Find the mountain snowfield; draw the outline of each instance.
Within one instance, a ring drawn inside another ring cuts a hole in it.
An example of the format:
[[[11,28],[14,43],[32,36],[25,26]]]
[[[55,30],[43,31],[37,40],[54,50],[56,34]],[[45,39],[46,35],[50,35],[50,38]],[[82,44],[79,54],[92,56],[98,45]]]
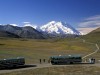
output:
[[[42,34],[45,35],[43,34],[57,35],[68,35],[66,34],[71,35],[82,35],[82,33],[81,33],[70,25],[66,23],[62,22],[52,21],[48,23],[39,27],[35,25],[28,23],[24,24],[23,27],[18,26],[20,25],[14,24],[4,25],[0,25],[0,30],[2,30],[2,29],[9,32],[16,33],[17,34],[18,32],[18,34],[22,32],[23,33],[25,33],[25,35],[29,35],[28,34],[29,31],[31,35],[32,34],[34,33],[36,35],[35,31],[36,32],[39,33],[40,32],[42,36]]]
[[[66,23],[62,22],[50,21],[52,22],[47,23],[47,24],[40,27],[40,30],[43,32],[45,32],[49,34],[68,34],[77,35],[81,35],[81,33],[75,29],[70,25]]]
[[[48,23],[39,27],[35,25],[28,23],[26,23],[22,26],[26,27],[29,26],[41,32],[45,32],[44,33],[56,35],[57,34],[66,35],[64,34],[78,35],[82,35],[82,33],[81,33],[70,25],[66,23],[62,22],[52,21]],[[14,24],[10,24],[14,26],[19,26],[15,24]]]
[[[24,25],[25,27],[29,26],[35,29],[37,29],[37,26],[32,24],[26,24]]]

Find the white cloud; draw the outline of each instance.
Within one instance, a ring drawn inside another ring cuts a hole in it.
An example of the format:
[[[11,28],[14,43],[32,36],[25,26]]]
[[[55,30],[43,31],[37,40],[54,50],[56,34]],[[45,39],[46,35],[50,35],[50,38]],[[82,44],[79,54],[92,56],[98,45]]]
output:
[[[9,24],[13,26],[19,26],[16,24]]]
[[[31,24],[31,22],[21,22],[24,23],[24,26],[29,26],[35,29],[37,29],[37,25]]]
[[[83,28],[88,27],[99,27],[100,25],[100,21],[94,20],[90,20],[92,21],[86,21],[79,23],[80,24],[77,26],[81,27],[85,27]]]
[[[79,23],[78,26],[81,27],[100,27],[100,15],[96,15],[96,16],[89,17],[83,20],[83,22]]]
[[[21,22],[27,24],[31,22]]]
[[[99,27],[100,27],[100,15],[96,15],[96,16],[89,17],[83,20],[83,22],[81,22],[78,24],[79,28],[78,29],[79,31],[84,33],[85,34],[86,34]]]
[[[32,24],[26,24],[23,26],[29,26],[35,29],[37,29],[37,26]]]
[[[90,17],[84,20],[100,20],[100,15],[97,15]]]

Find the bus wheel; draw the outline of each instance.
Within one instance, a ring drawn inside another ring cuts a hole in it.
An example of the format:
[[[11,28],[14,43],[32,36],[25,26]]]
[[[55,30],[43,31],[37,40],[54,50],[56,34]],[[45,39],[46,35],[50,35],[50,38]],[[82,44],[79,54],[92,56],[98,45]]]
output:
[[[70,64],[73,64],[73,62],[70,62]]]

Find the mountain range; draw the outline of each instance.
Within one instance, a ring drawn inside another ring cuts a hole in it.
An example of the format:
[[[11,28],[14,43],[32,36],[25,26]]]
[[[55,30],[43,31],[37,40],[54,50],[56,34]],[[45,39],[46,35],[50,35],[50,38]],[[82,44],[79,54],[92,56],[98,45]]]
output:
[[[65,37],[66,35],[66,37],[70,35],[80,35],[82,34],[70,25],[66,23],[62,22],[60,22],[52,21],[40,27],[36,28],[34,28],[31,26],[20,27],[11,25],[10,24],[4,25],[0,25],[0,29],[1,33],[5,33],[7,35],[11,34],[9,35],[13,34],[11,35],[14,36],[16,35],[21,38],[27,38],[38,39],[42,39],[50,37],[48,36],[52,37],[53,35],[53,37],[57,35],[58,36],[59,35]]]
[[[21,38],[17,35],[6,31],[0,31],[0,37],[4,37],[15,38]]]
[[[9,25],[0,25],[0,31],[4,32],[2,31],[8,32],[12,34],[12,36],[17,35],[18,36],[22,38],[26,38],[37,39],[44,39],[44,37],[42,33],[38,31],[33,28],[28,26],[26,27],[20,27]],[[9,33],[5,33],[7,34]],[[13,34],[14,34],[14,35],[13,35]]]

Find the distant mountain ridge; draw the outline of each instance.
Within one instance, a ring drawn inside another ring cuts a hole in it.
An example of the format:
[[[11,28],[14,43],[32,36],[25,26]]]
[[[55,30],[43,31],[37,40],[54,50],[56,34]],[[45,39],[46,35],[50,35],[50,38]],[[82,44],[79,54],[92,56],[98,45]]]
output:
[[[0,37],[4,37],[15,38],[21,38],[17,35],[6,31],[0,31]]]
[[[95,43],[97,43],[99,46],[100,48],[100,27],[92,31],[86,35],[82,36],[82,38],[88,41]]]
[[[62,22],[61,22],[52,21],[44,25],[39,27],[37,26],[36,25],[34,29],[34,26],[30,25],[32,24],[27,24],[23,27],[19,27],[14,25],[14,26],[9,24],[5,25],[0,25],[0,30],[2,31],[6,31],[13,34],[17,35],[22,38],[26,38],[39,39],[49,38],[50,36],[50,38],[55,37],[55,38],[58,37],[64,37],[62,38],[66,37],[71,36],[81,35],[82,34],[70,25],[66,23]]]
[[[96,33],[100,33],[100,27],[96,29],[89,33],[90,34]]]
[[[100,28],[98,28],[94,30],[87,34],[86,37],[89,38],[90,37],[91,38],[95,38],[95,39],[99,38],[100,40]]]
[[[20,27],[9,25],[0,25],[0,30],[2,31],[6,31],[10,33],[12,33],[19,36],[19,37],[24,38],[38,39],[44,39],[45,38],[42,33],[38,31],[33,28],[28,26],[26,27]]]

